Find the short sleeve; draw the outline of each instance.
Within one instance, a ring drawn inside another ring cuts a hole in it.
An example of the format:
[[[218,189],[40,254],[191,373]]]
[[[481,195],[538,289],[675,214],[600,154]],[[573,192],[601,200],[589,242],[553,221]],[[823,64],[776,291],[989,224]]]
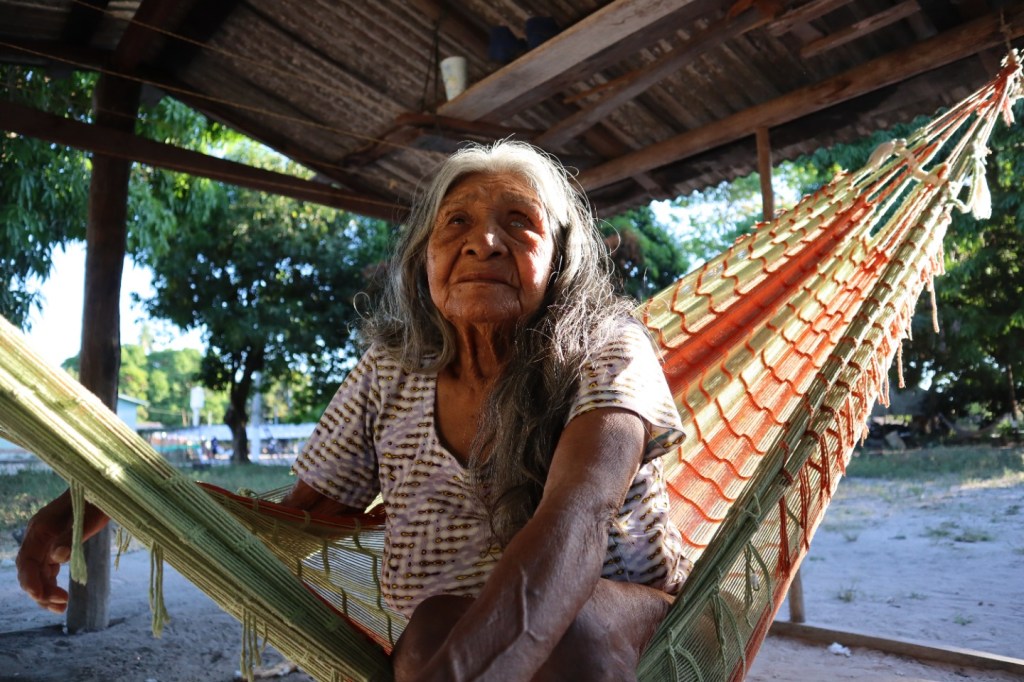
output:
[[[360,360],[345,379],[330,402],[295,462],[292,470],[300,479],[322,494],[343,504],[358,508],[366,508],[378,493],[380,485],[377,473],[377,457],[374,445],[374,427],[380,406],[379,392],[377,388],[378,351],[371,348]]]
[[[652,436],[645,449],[644,462],[662,456],[681,443],[684,437],[682,424],[663,371],[648,335],[638,321],[629,319],[623,321],[621,333],[609,341],[592,362],[584,368],[579,391],[569,413],[567,421],[594,409],[613,407],[632,411],[646,421],[650,427]]]

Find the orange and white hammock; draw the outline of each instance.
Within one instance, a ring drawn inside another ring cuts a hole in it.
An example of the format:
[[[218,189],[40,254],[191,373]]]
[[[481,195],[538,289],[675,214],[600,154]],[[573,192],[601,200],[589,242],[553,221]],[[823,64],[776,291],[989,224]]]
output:
[[[909,138],[882,145],[863,169],[842,176],[639,307],[636,313],[655,337],[688,437],[667,462],[672,512],[696,567],[640,664],[641,680],[741,680],[786,592],[877,399],[887,400],[889,366],[898,354],[919,295],[943,269],[942,239],[954,207],[986,218],[989,211],[984,166],[988,136],[999,117],[1010,125],[1012,103],[1021,95],[1021,73],[1013,53],[995,80]],[[260,499],[207,492],[188,482],[73,381],[45,366],[10,325],[0,323],[0,433],[29,447],[71,482],[74,493],[88,497],[246,624],[246,653],[261,635],[319,680],[390,678],[387,654],[405,622],[384,608],[376,582],[383,548],[383,518],[373,514],[347,519],[319,518]]]

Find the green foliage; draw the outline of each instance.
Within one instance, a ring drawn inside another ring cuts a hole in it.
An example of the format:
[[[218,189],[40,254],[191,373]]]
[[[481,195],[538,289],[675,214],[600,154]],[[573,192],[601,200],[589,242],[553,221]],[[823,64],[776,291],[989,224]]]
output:
[[[938,306],[941,322],[939,335],[915,330],[914,361],[933,375],[931,396],[934,409],[950,414],[962,414],[964,406],[972,403],[982,406],[991,417],[1011,413],[1016,407],[1014,397],[1024,389],[1024,345],[1020,341],[1024,327],[1024,155],[1024,130],[1019,124],[1011,127],[998,125],[992,137],[987,176],[992,198],[992,218],[984,222],[956,212],[946,240],[946,276],[936,281]],[[1024,106],[1017,106],[1018,121],[1024,113]],[[927,320],[917,320],[919,326],[925,327]]]
[[[5,133],[0,139],[0,313],[16,325],[25,327],[30,312],[41,305],[34,284],[47,277],[50,271],[52,249],[71,240],[84,238],[88,189],[89,161],[83,153],[39,140]],[[40,72],[0,64],[0,98],[83,121],[88,117],[93,78],[79,73],[58,81]]]
[[[144,345],[125,344],[121,348],[121,360],[118,389],[119,394],[146,401],[148,405],[139,409],[139,420],[156,422],[171,428],[190,425],[192,417],[190,402],[191,389],[199,384],[201,353],[194,349],[148,351]],[[205,405],[202,411],[204,421],[208,420],[212,423],[221,423],[226,410],[227,396],[225,391],[207,391],[205,393]],[[80,360],[77,355],[64,362],[62,366],[73,376],[78,376]]]
[[[694,264],[710,260],[720,254],[742,236],[750,233],[762,218],[763,208],[759,173],[752,174],[677,198],[672,202],[673,206],[685,215],[688,224],[680,228],[683,235],[680,245],[683,253]],[[785,162],[773,169],[774,203],[777,211],[791,204],[819,181],[819,170],[811,165]]]
[[[353,299],[370,284],[367,268],[385,258],[392,228],[382,221],[353,216],[337,210],[175,174],[164,174],[166,205],[173,229],[147,232],[142,261],[153,269],[155,296],[144,302],[149,313],[186,329],[202,328],[208,346],[199,371],[204,385],[229,391],[227,423],[236,429],[247,420],[246,404],[257,372],[266,388],[300,370],[310,381],[287,398],[301,414],[309,406],[324,407],[355,352],[350,328],[357,322]],[[285,161],[252,145],[238,143],[231,151],[234,157],[290,171]]]
[[[74,240],[84,240],[91,166],[87,153],[14,134],[0,136],[0,313],[23,328],[31,312],[41,304],[34,286],[50,274],[52,249]],[[30,67],[0,65],[0,98],[46,112],[89,123],[92,93],[97,75],[76,72],[59,80]],[[136,131],[141,136],[192,149],[206,150],[239,137],[169,97],[152,106],[140,108]],[[143,235],[151,230],[160,233],[172,228],[160,194],[167,189],[160,171],[134,164],[129,191],[129,250],[137,250],[147,240]]]
[[[672,202],[675,207],[685,212],[692,227],[686,231],[682,243],[682,250],[696,261],[701,262],[709,260],[722,252],[740,236],[748,232],[761,216],[760,177],[756,173],[681,197]]]
[[[601,231],[613,249],[612,256],[619,272],[621,291],[639,300],[643,300],[672,283],[689,269],[689,263],[680,246],[679,240],[668,232],[665,226],[657,222],[653,210],[648,206],[631,210],[600,224]]]
[[[930,412],[958,416],[980,411],[988,420],[1012,412],[1024,384],[1024,345],[1019,342],[1024,324],[1024,242],[1024,130],[1019,124],[1008,127],[999,123],[990,140],[991,153],[987,162],[987,178],[992,197],[992,218],[983,222],[955,210],[945,242],[946,275],[935,281],[941,332],[933,332],[931,307],[924,301],[913,321],[913,340],[904,346],[905,375],[910,386],[926,377],[931,380],[925,407]],[[877,145],[892,138],[906,137],[925,120],[921,119],[877,133],[857,143],[819,150],[796,163],[804,165],[805,190],[812,190],[829,180],[837,169],[855,169],[864,164]],[[1018,121],[1024,113],[1024,105],[1018,104],[1015,113]]]

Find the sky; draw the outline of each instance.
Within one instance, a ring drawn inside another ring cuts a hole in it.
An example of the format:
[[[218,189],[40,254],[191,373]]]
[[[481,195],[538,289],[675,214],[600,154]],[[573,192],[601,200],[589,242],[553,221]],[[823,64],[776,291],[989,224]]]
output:
[[[30,317],[31,330],[27,333],[32,347],[51,363],[58,366],[65,360],[79,353],[80,348],[84,279],[85,243],[77,242],[67,246],[66,250],[56,249],[53,254],[53,265],[50,276],[40,287],[43,305],[41,310],[34,311]],[[149,320],[141,306],[131,303],[132,292],[145,296],[152,295],[151,275],[148,269],[137,266],[126,257],[122,279],[121,304],[121,344],[135,344],[139,342],[144,322],[148,322],[157,349],[190,347],[202,349],[203,345],[199,332],[184,334],[168,323]]]

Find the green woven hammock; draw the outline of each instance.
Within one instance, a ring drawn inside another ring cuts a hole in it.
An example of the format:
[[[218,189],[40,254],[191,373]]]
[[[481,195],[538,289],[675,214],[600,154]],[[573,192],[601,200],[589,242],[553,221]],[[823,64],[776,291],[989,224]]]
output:
[[[660,345],[666,373],[687,429],[687,441],[665,461],[673,513],[696,567],[642,660],[641,680],[741,680],[766,632],[842,474],[875,399],[888,395],[887,370],[907,333],[916,298],[942,268],[942,238],[954,207],[987,215],[984,161],[988,137],[999,116],[1011,123],[1011,106],[1021,92],[1018,62],[1012,53],[997,79],[907,139],[880,146],[864,169],[846,174],[641,306],[636,312]],[[405,622],[382,607],[377,579],[384,539],[381,515],[321,519],[262,500],[207,490],[190,482],[78,384],[33,353],[17,330],[0,318],[0,434],[34,451],[70,482],[79,505],[83,494],[245,624],[242,666],[251,669],[261,637],[319,680],[387,680],[391,675],[387,654]],[[78,550],[72,560],[72,576],[82,579]],[[153,618],[158,626],[163,611],[158,602]]]

